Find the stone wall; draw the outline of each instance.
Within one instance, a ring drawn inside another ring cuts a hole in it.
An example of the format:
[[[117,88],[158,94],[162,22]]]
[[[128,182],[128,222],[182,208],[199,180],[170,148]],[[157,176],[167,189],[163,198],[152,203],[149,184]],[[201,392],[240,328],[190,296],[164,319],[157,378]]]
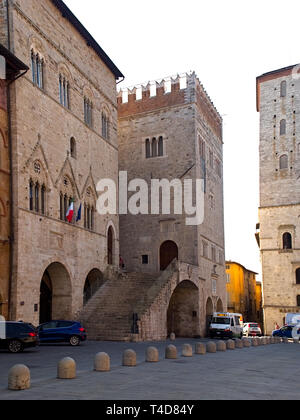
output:
[[[70,225],[60,220],[60,194],[66,194],[75,199],[75,219],[80,205],[87,204],[96,208],[97,195],[96,186],[99,180],[107,177],[116,181],[118,173],[116,86],[114,75],[68,20],[64,18],[51,1],[23,0],[13,3],[12,22],[13,26],[12,43],[15,55],[31,68],[31,50],[44,60],[44,86],[42,90],[32,82],[32,71],[16,82],[12,91],[12,141],[14,169],[14,195],[17,205],[15,209],[15,239],[12,318],[31,322],[35,324],[39,323],[39,305],[41,280],[46,269],[53,264],[60,264],[62,272],[70,283],[69,315],[73,316],[81,309],[83,302],[83,291],[87,274],[94,269],[104,271],[107,266],[107,234],[110,224],[114,230],[114,264],[118,265],[119,245],[118,216],[100,216],[95,211],[93,231],[84,227],[84,209],[81,221]],[[29,211],[29,184],[30,180],[46,186],[45,213]],[[59,95],[59,77],[60,73],[69,81],[70,110],[61,105]],[[93,106],[93,125],[89,128],[84,121],[84,97],[91,99]],[[101,115],[104,110],[110,118],[110,139],[102,138]],[[70,142],[72,136],[76,143],[76,155],[72,157]],[[52,278],[53,283],[60,280]]]

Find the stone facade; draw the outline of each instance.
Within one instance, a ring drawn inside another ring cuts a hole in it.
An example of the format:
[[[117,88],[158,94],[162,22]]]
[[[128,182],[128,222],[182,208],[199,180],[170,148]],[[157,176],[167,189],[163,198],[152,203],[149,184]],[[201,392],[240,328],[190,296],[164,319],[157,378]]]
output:
[[[31,322],[36,325],[40,322],[42,305],[45,317],[60,318],[72,318],[82,309],[84,290],[89,273],[97,273],[99,279],[108,265],[108,231],[112,237],[111,255],[112,263],[118,265],[119,247],[118,216],[101,216],[95,211],[97,198],[96,183],[103,178],[117,180],[118,172],[117,109],[116,78],[123,76],[81,25],[75,22],[71,13],[61,1],[11,0],[9,6],[11,48],[16,56],[30,67],[30,72],[11,87],[12,144],[14,216],[13,271],[11,281],[12,295],[10,313],[11,319]],[[0,1],[0,35],[5,38],[4,22],[6,2]],[[75,207],[75,214],[72,224],[65,221],[66,210],[73,199]],[[80,205],[82,205],[82,217],[80,221],[75,220]],[[103,125],[104,113],[108,122],[105,132]]]
[[[171,192],[171,214],[165,216],[160,209],[159,214],[120,215],[120,249],[127,270],[157,275],[171,260],[164,261],[167,254],[178,258],[180,263],[187,264],[189,273],[195,275],[194,282],[188,276],[177,281],[178,290],[173,287],[171,295],[160,295],[164,305],[157,301],[157,310],[148,311],[157,328],[164,328],[166,315],[158,308],[168,308],[168,329],[170,334],[172,327],[172,319],[181,317],[181,323],[173,322],[176,335],[184,335],[184,330],[188,336],[205,335],[207,318],[215,309],[226,310],[226,293],[224,248],[223,177],[222,165],[223,159],[222,120],[195,73],[154,84],[120,93],[118,100],[119,124],[119,156],[120,170],[128,172],[128,183],[134,179],[144,179],[150,187],[152,179],[182,180],[191,179],[204,179],[204,208],[204,222],[198,226],[186,226],[186,214],[174,214],[174,196]],[[184,304],[186,308],[188,322],[184,322]],[[155,147],[155,141],[162,144]],[[151,328],[150,324],[143,329]],[[188,331],[192,328],[195,332]]]
[[[276,323],[282,326],[285,322],[285,317],[288,312],[300,312],[300,278],[297,279],[297,271],[300,267],[300,236],[299,232],[300,198],[299,178],[300,174],[300,128],[299,124],[300,102],[300,79],[292,66],[262,75],[257,80],[257,103],[260,114],[260,188],[259,231],[257,236],[260,244],[263,276],[263,305],[264,311],[265,333],[270,335]]]

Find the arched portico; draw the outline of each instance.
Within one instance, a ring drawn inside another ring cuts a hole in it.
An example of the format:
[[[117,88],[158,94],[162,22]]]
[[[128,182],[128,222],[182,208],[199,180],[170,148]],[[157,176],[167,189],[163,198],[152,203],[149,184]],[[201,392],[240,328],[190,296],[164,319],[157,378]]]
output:
[[[42,278],[40,288],[40,323],[47,322],[51,320],[67,320],[72,318],[72,288],[70,276],[67,270],[63,264],[56,262],[49,265],[45,271]]]
[[[177,337],[194,337],[200,335],[199,316],[199,288],[192,282],[187,280],[182,282],[177,286],[172,295],[170,301],[167,313],[167,325],[168,335],[173,332],[175,333]]]
[[[215,312],[223,312],[224,310],[223,303],[221,299],[219,297],[217,304],[217,311]]]
[[[83,303],[85,306],[88,302],[104,283],[104,278],[102,272],[98,269],[94,269],[92,270],[91,270],[86,278],[83,294]]]

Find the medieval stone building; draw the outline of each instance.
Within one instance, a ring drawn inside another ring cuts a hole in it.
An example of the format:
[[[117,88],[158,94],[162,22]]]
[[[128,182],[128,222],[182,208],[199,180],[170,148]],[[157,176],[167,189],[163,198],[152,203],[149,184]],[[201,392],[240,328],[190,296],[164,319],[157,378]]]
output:
[[[116,79],[122,78],[122,74],[110,59],[61,0],[0,0],[0,41],[30,68],[29,72],[10,87],[10,102],[12,171],[11,175],[13,207],[14,237],[11,244],[12,260],[10,283],[10,319],[23,320],[34,324],[51,319],[72,319],[81,309],[83,304],[102,283],[103,273],[109,264],[118,263],[119,245],[118,216],[100,216],[96,211],[97,190],[96,183],[102,178],[110,178],[117,181],[118,168],[117,113]],[[66,214],[73,201],[75,209],[72,223],[67,223]],[[6,212],[6,198],[4,204]]]
[[[300,312],[300,239],[299,230],[300,204],[300,128],[299,124],[300,102],[300,80],[295,65],[267,73],[257,78],[257,109],[260,113],[260,198],[259,221],[257,237],[260,245],[263,277],[263,301],[265,333],[270,334],[274,328],[275,323],[284,325],[286,313]]]
[[[128,182],[139,178],[145,180],[150,187],[152,180],[183,181],[190,179],[195,183],[197,179],[203,179],[204,221],[198,225],[189,226],[186,221],[186,214],[174,210],[174,200],[181,193],[175,188],[170,195],[171,206],[169,214],[164,214],[161,205],[156,214],[120,215],[120,250],[127,270],[146,273],[155,280],[169,266],[169,281],[166,276],[152,308],[148,306],[148,319],[152,318],[153,328],[151,335],[157,334],[156,338],[164,337],[173,331],[180,336],[202,336],[206,334],[207,321],[214,311],[222,311],[226,309],[226,292],[224,250],[223,177],[223,158],[222,119],[195,74],[193,73],[134,88],[119,94],[119,166],[121,171],[127,171]],[[141,326],[148,331],[149,327],[145,316],[141,321]],[[162,199],[166,198],[167,192],[163,187],[160,193]],[[178,260],[177,266],[170,268],[173,260]]]

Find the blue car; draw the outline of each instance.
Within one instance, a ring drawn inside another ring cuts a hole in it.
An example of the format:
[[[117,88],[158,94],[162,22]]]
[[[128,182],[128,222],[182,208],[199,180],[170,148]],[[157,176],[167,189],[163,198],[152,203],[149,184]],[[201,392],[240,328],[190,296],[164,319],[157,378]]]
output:
[[[295,328],[297,326],[293,325],[286,325],[281,328],[273,331],[272,336],[275,336],[289,338],[296,338],[292,336],[294,331],[294,334],[297,333],[298,336],[300,336],[300,326],[298,326],[298,330],[296,331]]]
[[[68,343],[72,346],[79,346],[81,342],[87,341],[87,335],[85,330],[79,322],[73,321],[50,321],[50,322],[42,324],[38,327],[38,331],[40,342],[41,344],[46,343]]]

